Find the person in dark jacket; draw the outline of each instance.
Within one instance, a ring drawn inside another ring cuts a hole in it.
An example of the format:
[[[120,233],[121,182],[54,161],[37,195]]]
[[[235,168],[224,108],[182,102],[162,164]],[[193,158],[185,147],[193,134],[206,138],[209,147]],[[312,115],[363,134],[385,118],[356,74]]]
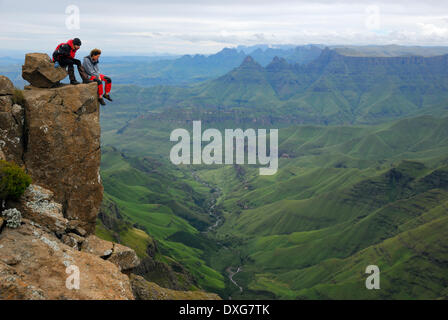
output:
[[[74,65],[76,65],[81,78],[84,83],[89,83],[88,77],[83,68],[79,59],[75,59],[76,51],[80,48],[81,44],[81,40],[79,38],[75,38],[71,40],[69,40],[65,43],[62,43],[58,45],[53,53],[53,62],[58,62],[60,66],[64,68],[68,66],[68,71],[70,82],[70,84],[75,85],[80,83],[76,79],[74,72]]]
[[[98,84],[98,91],[99,101],[101,105],[105,105],[103,97],[109,101],[113,101],[109,94],[111,90],[111,78],[104,75],[100,73],[98,65],[99,63],[99,58],[101,54],[101,49],[93,49],[88,56],[84,57],[83,63],[83,67],[90,80],[96,81]],[[103,86],[102,81],[106,82],[105,83],[105,92],[103,96]]]

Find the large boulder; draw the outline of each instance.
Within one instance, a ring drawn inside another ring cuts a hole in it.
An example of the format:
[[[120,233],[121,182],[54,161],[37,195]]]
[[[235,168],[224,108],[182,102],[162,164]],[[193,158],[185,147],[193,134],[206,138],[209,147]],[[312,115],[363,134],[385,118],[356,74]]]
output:
[[[34,182],[54,192],[55,201],[62,204],[64,217],[70,220],[77,220],[80,226],[89,233],[94,233],[96,218],[102,201],[103,189],[99,172],[101,155],[100,142],[99,104],[97,97],[97,83],[75,85],[68,85],[51,89],[30,88],[24,91],[25,111],[25,138],[27,143],[23,158],[27,171],[31,176]]]
[[[27,53],[25,59],[25,63],[22,67],[22,75],[23,79],[27,80],[32,86],[42,88],[51,88],[57,85],[60,80],[64,79],[67,75],[66,69],[59,67],[55,68],[53,63],[48,55],[43,53]]]
[[[107,260],[117,265],[122,271],[126,271],[131,270],[136,267],[140,264],[140,260],[134,250],[128,247],[121,245],[117,243],[114,243],[113,253],[112,253],[111,257]]]
[[[0,96],[5,95],[12,95],[14,91],[14,87],[12,82],[6,77],[2,75],[0,75]]]
[[[111,262],[118,266],[122,271],[127,271],[132,269],[136,267],[140,264],[140,261],[133,249],[124,246],[119,244],[110,242],[99,238],[94,235],[91,235],[86,238],[82,244],[81,250],[95,255]]]
[[[81,251],[86,252],[95,255],[104,259],[108,258],[112,255],[113,251],[114,243],[101,239],[94,235],[89,235],[85,240],[82,245]]]

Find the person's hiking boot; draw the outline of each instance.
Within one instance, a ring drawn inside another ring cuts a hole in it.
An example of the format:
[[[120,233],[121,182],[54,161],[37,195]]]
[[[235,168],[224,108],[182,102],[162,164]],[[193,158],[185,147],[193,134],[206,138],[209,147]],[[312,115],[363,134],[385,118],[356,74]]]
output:
[[[94,82],[93,80],[85,79],[82,80],[84,84],[86,84]]]
[[[80,83],[76,80],[75,74],[74,76],[74,71],[73,67],[69,67],[68,69],[68,73],[71,86],[72,85],[76,85]]]
[[[113,100],[110,96],[109,94],[104,94],[103,97],[108,100],[112,102]]]
[[[103,98],[99,98],[98,100],[101,105],[105,106],[106,104]]]
[[[62,86],[61,82],[59,81],[58,81],[52,85],[51,88],[57,88]]]

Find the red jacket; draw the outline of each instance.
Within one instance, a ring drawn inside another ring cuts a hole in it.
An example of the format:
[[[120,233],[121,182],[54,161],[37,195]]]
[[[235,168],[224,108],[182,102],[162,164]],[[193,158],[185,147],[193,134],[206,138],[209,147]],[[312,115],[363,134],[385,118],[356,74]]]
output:
[[[53,61],[57,60],[59,57],[64,56],[74,59],[77,49],[74,49],[73,40],[69,40],[65,43],[61,43],[58,45],[53,53]]]

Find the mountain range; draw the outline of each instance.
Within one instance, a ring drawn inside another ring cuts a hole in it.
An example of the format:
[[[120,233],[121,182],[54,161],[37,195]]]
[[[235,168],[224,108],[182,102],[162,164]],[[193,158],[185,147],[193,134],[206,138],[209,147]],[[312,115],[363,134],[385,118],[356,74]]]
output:
[[[138,104],[147,111],[159,112],[161,116],[174,113],[180,118],[191,119],[191,114],[200,113],[207,119],[231,119],[237,123],[248,122],[254,119],[264,125],[285,125],[299,123],[339,124],[374,123],[406,117],[427,114],[436,116],[446,114],[448,97],[448,73],[447,69],[448,55],[429,57],[412,56],[408,57],[355,57],[342,55],[334,50],[325,49],[317,59],[305,65],[291,64],[284,59],[276,57],[265,68],[249,56],[245,58],[241,65],[221,77],[189,87],[158,86],[147,88],[128,86],[118,87],[117,94],[121,103]]]

